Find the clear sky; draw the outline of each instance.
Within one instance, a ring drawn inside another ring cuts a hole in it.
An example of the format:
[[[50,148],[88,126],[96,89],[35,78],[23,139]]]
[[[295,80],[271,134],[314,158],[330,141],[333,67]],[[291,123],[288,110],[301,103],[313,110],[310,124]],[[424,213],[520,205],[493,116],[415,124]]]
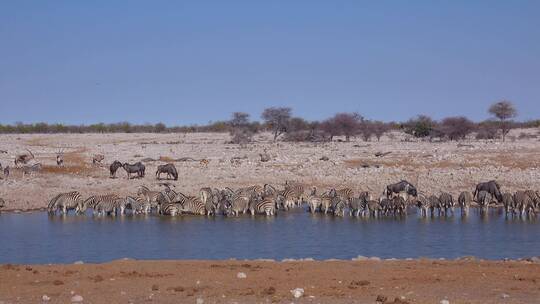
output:
[[[499,99],[509,99],[518,106],[520,120],[540,118],[540,1],[366,1],[354,0],[318,1],[314,0],[258,1],[254,0],[186,1],[50,1],[0,0],[0,123],[39,122],[83,123],[129,121],[135,123],[198,124],[229,118],[231,111],[246,111],[259,120],[261,110],[269,106],[291,106],[295,114],[308,119],[321,119],[343,111],[357,111],[367,118],[385,120],[405,120],[417,114],[427,114],[437,118],[461,114],[475,120],[487,118],[486,108]]]

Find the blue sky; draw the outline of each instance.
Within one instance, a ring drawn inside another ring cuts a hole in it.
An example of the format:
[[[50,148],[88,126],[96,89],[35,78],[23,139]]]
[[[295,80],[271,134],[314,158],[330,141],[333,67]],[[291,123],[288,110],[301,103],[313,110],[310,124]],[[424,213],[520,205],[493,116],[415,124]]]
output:
[[[417,114],[428,114],[438,119],[446,116],[465,115],[474,120],[487,119],[487,106],[501,99],[510,99],[518,108],[521,119],[540,118],[540,1],[254,1],[14,1],[0,0],[0,123],[39,122],[83,123],[129,121],[135,123],[198,124],[229,118],[231,111],[245,111],[257,119],[264,108],[270,106],[292,106],[295,114],[310,119],[321,119],[343,111],[356,111],[368,118],[388,121],[407,119]]]

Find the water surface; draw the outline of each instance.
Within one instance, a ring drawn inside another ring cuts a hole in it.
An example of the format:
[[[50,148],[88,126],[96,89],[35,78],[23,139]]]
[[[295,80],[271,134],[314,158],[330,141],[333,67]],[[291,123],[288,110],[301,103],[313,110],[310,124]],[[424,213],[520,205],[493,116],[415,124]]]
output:
[[[87,262],[102,262],[126,257],[138,259],[251,259],[262,258],[281,259],[285,258],[350,259],[359,255],[387,258],[416,258],[420,257],[449,258],[471,255],[488,259],[517,258],[540,255],[540,220],[506,219],[496,211],[492,211],[489,216],[482,218],[475,212],[465,219],[458,215],[446,218],[422,218],[412,214],[402,219],[391,218],[373,219],[312,215],[301,210],[296,210],[270,218],[245,216],[237,218],[217,217],[213,218],[188,216],[179,217],[143,216],[106,217],[80,216],[49,216],[44,212],[21,214],[5,213],[0,215],[0,263],[69,263],[79,260]]]

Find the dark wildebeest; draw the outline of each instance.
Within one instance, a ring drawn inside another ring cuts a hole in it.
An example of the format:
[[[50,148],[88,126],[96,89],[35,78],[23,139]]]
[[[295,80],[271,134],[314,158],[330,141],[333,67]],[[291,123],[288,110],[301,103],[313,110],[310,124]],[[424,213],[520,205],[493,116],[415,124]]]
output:
[[[174,164],[170,163],[168,163],[164,165],[159,165],[157,169],[156,174],[157,179],[160,179],[160,175],[163,173],[166,173],[167,175],[167,179],[168,179],[172,176],[176,181],[178,178],[178,174]]]
[[[495,180],[491,180],[491,181],[479,183],[476,187],[474,194],[475,199],[479,202],[478,195],[481,191],[485,191],[489,193],[500,203],[502,202],[502,196],[500,190],[500,186]]]
[[[405,180],[401,180],[400,182],[393,184],[388,185],[386,188],[385,193],[388,198],[393,198],[394,194],[398,194],[404,192],[408,195],[415,197],[417,196],[417,191],[416,187],[407,181]]]
[[[122,167],[124,168],[127,173],[127,177],[129,180],[131,172],[132,173],[137,173],[137,175],[140,179],[141,178],[145,176],[145,165],[140,162],[138,162],[134,164],[124,163]]]
[[[123,167],[123,164],[117,160],[115,160],[110,166],[110,177],[112,178],[116,178],[116,172],[119,168]]]

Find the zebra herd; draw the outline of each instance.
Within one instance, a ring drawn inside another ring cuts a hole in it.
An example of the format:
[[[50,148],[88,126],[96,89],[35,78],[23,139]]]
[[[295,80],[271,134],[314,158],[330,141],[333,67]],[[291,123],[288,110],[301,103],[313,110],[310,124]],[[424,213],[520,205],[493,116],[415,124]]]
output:
[[[207,187],[201,188],[198,196],[191,196],[175,191],[168,186],[162,191],[151,190],[145,186],[139,186],[135,196],[122,197],[115,194],[93,195],[85,199],[77,191],[59,194],[50,200],[47,212],[65,214],[72,210],[79,214],[84,214],[87,209],[92,209],[94,215],[154,214],[174,216],[185,214],[213,216],[217,215],[236,216],[243,214],[274,216],[279,212],[286,211],[306,205],[309,212],[344,216],[348,212],[349,216],[380,217],[389,217],[406,216],[410,208],[417,208],[422,216],[441,216],[452,215],[456,207],[460,207],[462,215],[467,215],[471,206],[478,206],[481,213],[485,213],[490,206],[503,206],[507,216],[533,216],[540,206],[540,192],[531,190],[519,191],[514,194],[500,192],[500,185],[494,181],[478,184],[474,192],[462,192],[455,201],[451,194],[443,192],[438,195],[427,195],[419,191],[409,182],[403,180],[397,183],[388,185],[381,196],[376,199],[367,191],[356,193],[350,188],[330,189],[321,193],[313,186],[308,192],[303,184],[288,181],[279,189],[269,184],[252,186],[236,189],[226,188],[220,189]]]

